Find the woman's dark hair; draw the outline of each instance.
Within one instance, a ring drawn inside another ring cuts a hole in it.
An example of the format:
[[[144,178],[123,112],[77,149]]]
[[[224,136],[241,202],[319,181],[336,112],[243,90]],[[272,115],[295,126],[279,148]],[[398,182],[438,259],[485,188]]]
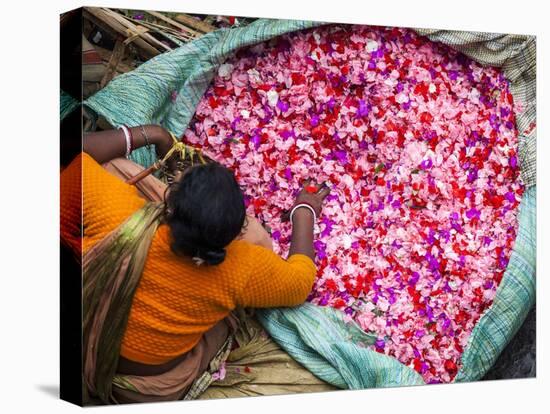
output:
[[[220,264],[225,259],[226,253],[225,247],[238,236],[242,229],[245,220],[246,214],[243,194],[231,170],[215,162],[191,167],[182,177],[179,182],[174,183],[167,196],[167,207],[166,222],[170,227],[173,240],[171,246],[172,250],[177,254],[200,258],[210,265]]]

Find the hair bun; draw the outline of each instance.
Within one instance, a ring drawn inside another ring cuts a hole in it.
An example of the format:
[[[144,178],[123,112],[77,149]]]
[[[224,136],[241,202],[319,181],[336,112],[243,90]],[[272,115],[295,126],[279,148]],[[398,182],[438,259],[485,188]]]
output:
[[[226,250],[223,248],[209,248],[211,249],[200,250],[196,256],[203,260],[206,264],[211,265],[217,265],[223,262],[226,256]]]

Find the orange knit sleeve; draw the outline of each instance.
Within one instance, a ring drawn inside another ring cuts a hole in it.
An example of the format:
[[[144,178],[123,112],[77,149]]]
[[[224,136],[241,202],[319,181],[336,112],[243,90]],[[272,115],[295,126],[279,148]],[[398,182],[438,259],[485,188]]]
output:
[[[238,305],[245,307],[273,307],[296,306],[304,302],[311,290],[317,270],[315,265],[309,257],[301,254],[295,254],[286,260],[266,248],[254,245],[250,245],[251,250],[249,254],[251,274],[237,301]]]
[[[138,194],[137,189],[107,171],[88,154],[82,152],[82,180],[83,220],[84,236],[83,247],[84,251],[100,240],[126,220],[129,216],[143,206],[145,202]]]
[[[60,234],[62,242],[67,246],[72,249],[73,252],[79,256],[81,255],[81,237],[82,239],[81,228],[82,209],[81,202],[82,193],[81,182],[81,155],[77,155],[72,161],[60,174]]]

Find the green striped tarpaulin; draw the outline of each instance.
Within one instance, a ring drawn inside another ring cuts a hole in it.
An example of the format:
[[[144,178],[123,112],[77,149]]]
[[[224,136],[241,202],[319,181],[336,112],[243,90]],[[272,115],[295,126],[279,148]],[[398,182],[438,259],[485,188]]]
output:
[[[416,30],[421,34],[450,45],[482,63],[502,67],[511,84],[511,90],[517,100],[521,100],[527,109],[516,117],[520,134],[519,148],[522,177],[529,189],[525,192],[520,208],[520,228],[510,262],[499,287],[494,303],[480,319],[473,332],[462,359],[462,367],[455,380],[466,381],[480,379],[494,362],[523,321],[535,298],[536,211],[535,129],[535,39],[530,36],[424,30]],[[248,26],[214,31],[173,51],[157,56],[133,71],[115,78],[108,86],[84,102],[87,106],[106,118],[113,126],[159,123],[179,136],[183,133],[193,116],[196,107],[212,80],[218,67],[237,49],[270,39],[281,34],[325,24],[319,22],[259,19]],[[365,348],[371,337],[353,324],[344,323],[340,312],[308,304],[295,308],[285,308],[262,311],[259,318],[267,331],[291,356],[320,378],[341,388],[362,388],[420,384],[423,380],[415,371],[394,359]],[[146,167],[154,161],[154,151],[135,151],[134,160]]]
[[[297,361],[321,379],[334,386],[345,389],[360,389],[424,384],[423,378],[416,371],[401,363],[396,359],[377,352],[366,347],[375,343],[376,337],[364,331],[354,322],[345,323],[343,313],[327,307],[320,307],[306,302],[300,307],[256,310],[258,319],[274,340]]]

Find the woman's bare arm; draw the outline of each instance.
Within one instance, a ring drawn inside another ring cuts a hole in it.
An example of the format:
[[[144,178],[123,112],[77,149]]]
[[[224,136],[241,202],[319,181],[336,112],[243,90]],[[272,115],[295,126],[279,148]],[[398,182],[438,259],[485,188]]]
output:
[[[98,163],[102,164],[118,157],[124,157],[126,153],[126,139],[123,130],[113,129],[115,130],[109,130],[84,134],[83,143],[83,151],[93,157]],[[135,127],[129,128],[133,137],[134,150],[146,145],[145,135],[147,136],[149,144],[155,145],[158,157],[161,158],[168,152],[172,145],[172,139],[169,133],[163,127],[156,125],[145,125],[142,127]]]
[[[315,253],[313,244],[314,238],[314,218],[313,213],[308,209],[304,208],[300,208],[295,211],[293,216],[291,245],[290,246],[289,257],[293,254],[303,254],[309,257],[313,260],[315,259]],[[312,193],[307,191],[307,188],[312,186],[308,179],[305,184],[303,189],[297,197],[295,204],[306,203],[312,206],[319,217],[322,207],[322,203],[330,191],[328,187],[324,186],[317,187],[317,192]]]
[[[314,227],[314,218],[312,213],[307,209],[303,208],[297,210],[293,216],[292,238],[290,247],[289,256],[293,254],[303,254],[309,257],[313,260],[315,260],[315,253],[313,245]]]

